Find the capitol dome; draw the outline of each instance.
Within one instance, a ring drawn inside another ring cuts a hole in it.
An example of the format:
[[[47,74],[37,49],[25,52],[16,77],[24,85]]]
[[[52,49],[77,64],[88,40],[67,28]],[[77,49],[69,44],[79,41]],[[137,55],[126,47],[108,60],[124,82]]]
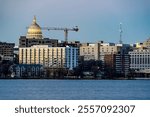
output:
[[[32,23],[30,26],[29,26],[26,37],[29,39],[42,39],[42,33],[41,28],[36,22],[36,18],[35,15]]]

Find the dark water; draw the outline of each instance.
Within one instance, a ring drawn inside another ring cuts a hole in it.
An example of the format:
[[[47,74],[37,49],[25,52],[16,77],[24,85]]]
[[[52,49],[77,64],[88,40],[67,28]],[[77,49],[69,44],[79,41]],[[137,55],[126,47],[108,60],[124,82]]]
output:
[[[112,100],[117,99],[122,100],[126,99],[127,100],[133,100],[131,99],[138,100],[146,100],[146,99],[150,100],[150,80],[0,80],[0,99],[2,100],[4,99],[9,100],[7,99],[14,100],[43,100],[48,100],[46,99],[53,100],[59,99],[64,100],[82,100],[100,100],[107,99]]]

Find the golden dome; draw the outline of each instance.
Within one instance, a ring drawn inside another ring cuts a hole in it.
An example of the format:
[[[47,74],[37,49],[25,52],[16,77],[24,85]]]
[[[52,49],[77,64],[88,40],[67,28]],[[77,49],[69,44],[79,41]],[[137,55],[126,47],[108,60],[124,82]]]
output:
[[[42,39],[42,32],[40,27],[36,22],[36,18],[35,15],[32,23],[29,27],[27,32],[27,36],[26,37],[30,39],[34,39],[32,38],[38,39]]]

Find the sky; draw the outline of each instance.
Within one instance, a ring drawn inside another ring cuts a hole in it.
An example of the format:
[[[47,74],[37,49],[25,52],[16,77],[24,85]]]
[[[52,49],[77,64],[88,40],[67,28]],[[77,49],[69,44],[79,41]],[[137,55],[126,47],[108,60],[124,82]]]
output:
[[[27,31],[26,27],[31,25],[34,15],[35,15],[37,19],[37,23],[42,27],[64,27],[71,28],[77,26],[79,27],[79,32],[74,32],[70,31],[68,39],[72,41],[76,40],[82,42],[89,42],[94,43],[102,40],[105,42],[110,42],[119,43],[119,25],[122,21],[122,31],[123,29],[122,39],[123,43],[131,43],[142,42],[150,37],[150,0],[0,0],[0,41],[5,42],[12,42],[18,45],[19,41],[19,37],[26,35]],[[42,30],[44,37],[55,38],[55,39],[64,40],[64,31],[50,31]]]

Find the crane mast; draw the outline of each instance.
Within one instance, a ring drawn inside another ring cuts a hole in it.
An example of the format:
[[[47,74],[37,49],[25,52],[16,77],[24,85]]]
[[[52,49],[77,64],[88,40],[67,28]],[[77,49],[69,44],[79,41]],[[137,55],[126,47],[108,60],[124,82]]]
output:
[[[45,30],[49,30],[47,31],[54,30],[63,30],[64,31],[65,41],[66,42],[68,42],[68,31],[73,31],[77,32],[79,29],[77,26],[73,28],[65,28],[51,27],[43,27],[40,29]]]

